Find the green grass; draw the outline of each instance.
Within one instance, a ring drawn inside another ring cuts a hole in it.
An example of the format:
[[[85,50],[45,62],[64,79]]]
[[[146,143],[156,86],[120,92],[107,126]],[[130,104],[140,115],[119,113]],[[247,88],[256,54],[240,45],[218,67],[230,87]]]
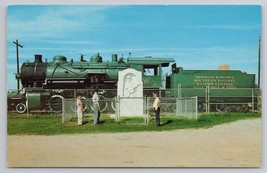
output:
[[[243,119],[256,118],[260,118],[262,114],[258,113],[215,113],[207,115],[205,114],[200,115],[197,121],[193,119],[188,119],[180,117],[167,115],[161,115],[161,122],[162,126],[156,126],[155,118],[153,118],[149,124],[145,124],[143,118],[139,117],[125,118],[121,118],[120,122],[115,122],[115,120],[106,115],[101,116],[102,123],[99,125],[93,125],[93,116],[85,117],[85,124],[81,126],[77,126],[77,119],[74,119],[69,122],[62,125],[60,116],[51,114],[29,114],[28,116],[21,114],[13,113],[9,112],[7,119],[7,129],[8,135],[46,135],[69,134],[94,133],[109,133],[122,132],[145,131],[163,131],[176,129],[199,128],[209,128],[213,126],[238,120]]]

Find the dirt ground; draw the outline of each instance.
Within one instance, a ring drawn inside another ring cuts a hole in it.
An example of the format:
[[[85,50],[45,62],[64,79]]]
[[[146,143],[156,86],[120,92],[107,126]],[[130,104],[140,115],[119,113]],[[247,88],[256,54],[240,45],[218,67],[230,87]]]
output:
[[[48,136],[7,136],[8,148],[7,163],[9,167],[261,167],[262,163],[262,122],[260,118],[249,120],[242,120],[205,129],[192,129],[156,132],[141,132],[119,133],[91,134],[87,134]]]

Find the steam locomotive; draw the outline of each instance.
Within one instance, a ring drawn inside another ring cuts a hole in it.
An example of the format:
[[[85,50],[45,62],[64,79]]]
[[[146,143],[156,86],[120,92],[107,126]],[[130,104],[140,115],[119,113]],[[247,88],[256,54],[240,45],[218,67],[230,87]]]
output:
[[[43,62],[42,55],[35,55],[34,63],[27,61],[22,64],[20,73],[15,76],[21,83],[25,92],[21,92],[14,97],[8,97],[8,106],[9,110],[15,109],[20,113],[26,112],[26,109],[51,109],[51,104],[49,100],[60,91],[66,94],[61,94],[64,98],[71,94],[62,91],[75,90],[92,90],[97,87],[103,91],[110,89],[116,89],[118,80],[118,72],[130,68],[141,71],[143,75],[142,77],[144,90],[144,95],[150,95],[149,92],[162,90],[161,95],[165,97],[182,97],[199,96],[199,105],[203,105],[205,98],[202,91],[208,86],[216,90],[217,96],[214,98],[224,102],[234,101],[230,100],[229,96],[237,96],[235,102],[251,102],[242,96],[251,95],[251,90],[246,90],[237,93],[234,89],[249,88],[255,88],[255,74],[247,74],[237,70],[185,70],[181,67],[177,67],[174,58],[158,57],[153,57],[149,56],[143,57],[131,57],[131,53],[127,58],[121,57],[119,59],[117,54],[113,54],[110,61],[103,62],[103,58],[98,54],[91,57],[88,62],[82,54],[78,62],[72,59],[68,61],[66,57],[60,55],[54,56],[52,62]],[[171,74],[167,75],[163,74],[164,69],[171,70]],[[116,93],[112,92],[106,95],[110,97],[116,96]],[[223,98],[224,95],[228,97]]]

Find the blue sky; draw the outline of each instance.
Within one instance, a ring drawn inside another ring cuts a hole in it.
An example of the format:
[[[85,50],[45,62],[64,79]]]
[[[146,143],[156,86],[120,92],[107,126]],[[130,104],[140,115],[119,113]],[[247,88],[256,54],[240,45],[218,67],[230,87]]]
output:
[[[127,56],[130,51],[134,57],[152,56],[159,57],[172,57],[176,59],[177,66],[181,66],[185,69],[200,69],[215,70],[219,66],[223,64],[229,64],[231,69],[245,71],[249,73],[257,74],[258,52],[258,38],[261,34],[261,10],[260,6],[197,6],[169,5],[109,6],[41,6],[34,5],[30,6],[9,6],[7,18],[7,67],[8,89],[16,89],[16,81],[14,75],[16,72],[16,54],[14,42],[17,38],[24,47],[20,51],[20,64],[27,60],[34,61],[34,54],[41,54],[51,62],[53,55],[64,55],[69,59],[73,58],[75,60],[79,60],[79,53],[85,54],[86,59],[99,52],[105,60],[111,60],[111,54],[116,54]]]

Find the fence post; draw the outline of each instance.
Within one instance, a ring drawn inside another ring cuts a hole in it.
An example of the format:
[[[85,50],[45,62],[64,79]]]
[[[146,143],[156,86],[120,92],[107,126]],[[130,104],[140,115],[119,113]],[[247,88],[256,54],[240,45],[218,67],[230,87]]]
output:
[[[78,98],[77,97],[77,91],[78,90],[74,89],[74,99]]]
[[[146,96],[145,95],[146,109],[146,121],[145,119],[146,123],[149,123],[150,121],[149,110],[149,106],[150,98]]]
[[[177,96],[176,101],[176,116],[178,116],[179,112],[179,106],[178,102],[179,100]]]
[[[116,101],[116,122],[120,121],[120,97],[118,94]]]
[[[196,116],[196,120],[198,120],[198,98],[199,97],[195,96],[195,108]]]
[[[29,110],[28,97],[28,90],[26,88],[26,101],[25,105],[26,103],[27,115],[27,119],[29,115]]]
[[[252,112],[256,111],[254,109],[254,103],[255,105],[254,100],[254,89],[252,87]]]
[[[187,104],[188,100],[187,102],[188,98],[185,97],[185,103],[184,101],[185,105],[185,109],[183,110],[185,110],[184,115],[187,116],[188,114]]]
[[[118,122],[118,97],[116,97],[114,98],[115,108],[115,122]]]
[[[65,120],[64,121],[65,115],[65,100],[62,96],[62,124],[64,124]]]

